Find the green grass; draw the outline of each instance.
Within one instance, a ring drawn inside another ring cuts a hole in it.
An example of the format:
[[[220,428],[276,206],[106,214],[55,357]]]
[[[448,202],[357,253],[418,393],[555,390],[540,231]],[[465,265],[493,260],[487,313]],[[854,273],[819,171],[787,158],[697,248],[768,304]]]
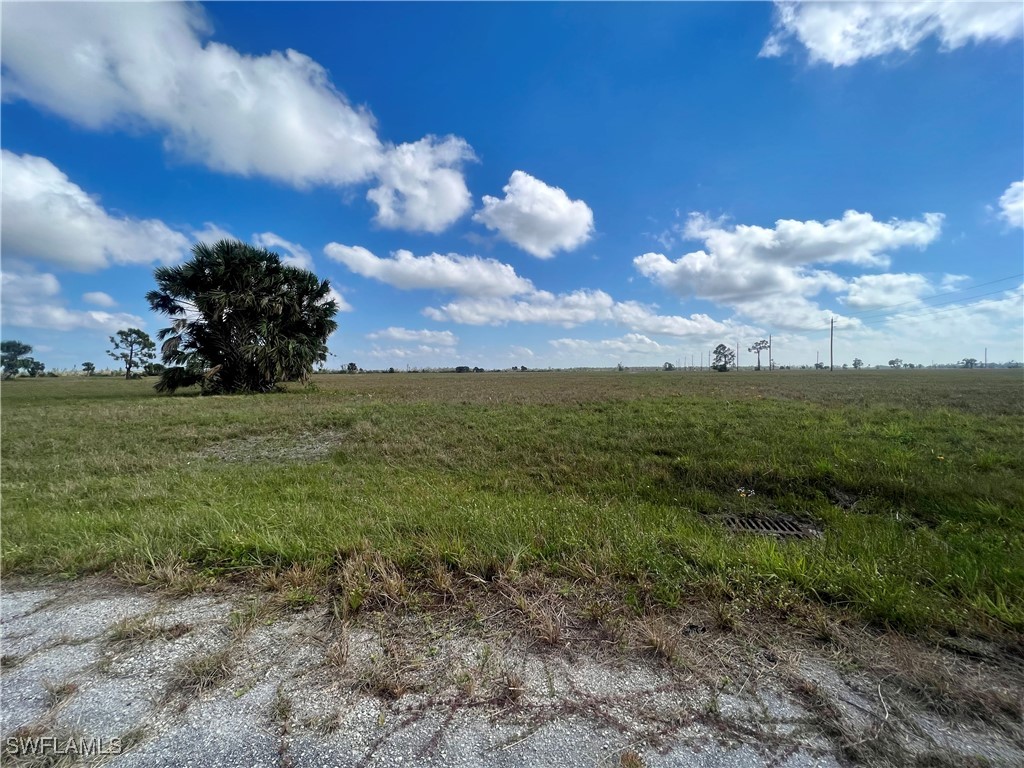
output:
[[[1024,378],[1011,371],[850,372],[405,374],[315,376],[315,386],[272,395],[233,397],[155,396],[150,380],[50,379],[6,382],[2,391],[3,572],[72,575],[171,556],[214,570],[281,568],[296,563],[326,567],[346,554],[371,548],[407,572],[426,572],[438,563],[485,577],[514,563],[559,574],[596,571],[636,606],[674,606],[708,590],[781,608],[811,601],[844,607],[874,622],[910,631],[955,629],[989,635],[1024,631]],[[723,514],[778,513],[823,525],[821,539],[784,542],[729,533],[713,520]]]

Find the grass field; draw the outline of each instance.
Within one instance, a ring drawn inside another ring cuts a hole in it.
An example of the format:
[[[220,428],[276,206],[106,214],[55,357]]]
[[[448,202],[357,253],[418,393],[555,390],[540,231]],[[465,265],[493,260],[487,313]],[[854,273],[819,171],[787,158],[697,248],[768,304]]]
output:
[[[156,396],[149,381],[62,378],[6,382],[2,391],[2,549],[4,574],[72,575],[178,558],[205,572],[276,571],[297,563],[328,573],[352,553],[371,551],[411,579],[444,568],[486,579],[510,570],[600,581],[636,610],[668,609],[709,596],[784,612],[824,606],[910,632],[954,630],[994,637],[1024,632],[1024,380],[1020,370],[982,371],[647,373],[368,374],[314,377],[314,386],[271,395],[239,397]],[[715,519],[725,513],[785,516],[821,527],[821,538],[786,541],[730,533]]]

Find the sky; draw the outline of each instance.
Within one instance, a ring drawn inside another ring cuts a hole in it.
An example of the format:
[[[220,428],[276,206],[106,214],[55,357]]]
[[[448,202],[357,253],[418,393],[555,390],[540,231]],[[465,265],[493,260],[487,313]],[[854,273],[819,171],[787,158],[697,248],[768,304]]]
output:
[[[193,244],[229,237],[260,245],[330,281],[340,309],[327,368],[545,367],[698,365],[718,343],[739,348],[741,365],[754,363],[748,347],[771,333],[776,364],[802,365],[828,359],[830,322],[835,321],[835,363],[949,363],[968,357],[997,361],[1024,360],[1024,4],[1012,3],[404,3],[4,4],[2,8],[0,139],[2,146],[2,335],[26,342],[50,369],[111,365],[108,336],[134,326],[154,334],[168,323],[145,303],[155,267],[185,261]]]

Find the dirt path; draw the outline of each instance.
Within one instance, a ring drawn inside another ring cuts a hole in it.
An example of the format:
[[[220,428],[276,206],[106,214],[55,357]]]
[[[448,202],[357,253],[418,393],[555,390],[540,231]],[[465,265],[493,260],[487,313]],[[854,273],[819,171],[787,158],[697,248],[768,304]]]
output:
[[[362,612],[350,621],[329,621],[323,605],[271,604],[264,593],[229,590],[179,597],[90,578],[60,585],[5,584],[2,596],[2,723],[4,765],[39,764],[39,746],[67,753],[63,762],[132,766],[538,766],[830,766],[858,763],[874,765],[1023,765],[1024,741],[1012,690],[1019,667],[944,650],[938,658],[942,668],[975,675],[973,688],[930,700],[913,676],[858,662],[834,642],[814,644],[723,629],[694,613],[685,623],[645,625],[647,654],[614,637],[558,633],[543,642],[515,630],[499,615],[450,615],[443,612]],[[971,701],[988,702],[993,712],[970,714]]]

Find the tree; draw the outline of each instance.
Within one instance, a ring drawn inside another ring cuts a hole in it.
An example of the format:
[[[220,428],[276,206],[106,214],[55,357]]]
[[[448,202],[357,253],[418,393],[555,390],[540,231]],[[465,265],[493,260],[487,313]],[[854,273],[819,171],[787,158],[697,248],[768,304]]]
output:
[[[755,342],[750,348],[749,346],[748,351],[756,353],[757,358],[756,369],[754,370],[761,370],[760,356],[761,352],[769,348],[769,342],[764,339]]]
[[[92,376],[95,372],[95,365],[91,361],[87,361],[82,363],[82,369],[84,373],[88,376]]]
[[[133,368],[141,367],[155,358],[156,344],[147,333],[136,327],[118,331],[116,335],[108,337],[113,348],[106,353],[115,360],[124,364],[126,373],[124,378],[129,379]]]
[[[666,371],[673,371],[675,370],[675,366],[670,362],[665,362],[663,366],[663,370]]]
[[[966,358],[961,361],[962,366],[965,368],[972,369],[976,367],[978,363],[978,360],[974,358]]]
[[[347,372],[353,374],[358,372],[358,365],[354,362],[350,362],[347,366]]]
[[[903,362],[901,358],[895,358],[888,361],[888,365],[892,368],[896,369],[901,367]]]
[[[29,358],[21,362],[26,363],[25,368],[29,376],[34,378],[44,372],[46,366],[42,362]]]
[[[724,372],[729,370],[729,366],[735,361],[735,352],[729,347],[724,344],[720,344],[713,350],[714,360],[713,369],[720,372]]]
[[[158,288],[146,294],[152,310],[170,316],[171,325],[157,333],[162,342],[161,355],[168,368],[161,373],[156,390],[170,393],[182,386],[201,384],[205,393],[263,392],[273,390],[280,381],[307,379],[316,363],[327,360],[327,339],[338,327],[334,317],[338,309],[327,280],[321,280],[310,271],[282,264],[279,254],[238,241],[222,240],[211,246],[200,242],[192,247],[192,259],[179,266],[157,268],[154,273]]]
[[[860,358],[856,358],[853,360],[852,367],[856,370],[858,370],[864,366],[863,362]]]
[[[32,352],[33,346],[14,340],[0,342],[0,361],[2,361],[3,379],[15,377],[21,369],[27,368],[36,361],[25,356]]]

